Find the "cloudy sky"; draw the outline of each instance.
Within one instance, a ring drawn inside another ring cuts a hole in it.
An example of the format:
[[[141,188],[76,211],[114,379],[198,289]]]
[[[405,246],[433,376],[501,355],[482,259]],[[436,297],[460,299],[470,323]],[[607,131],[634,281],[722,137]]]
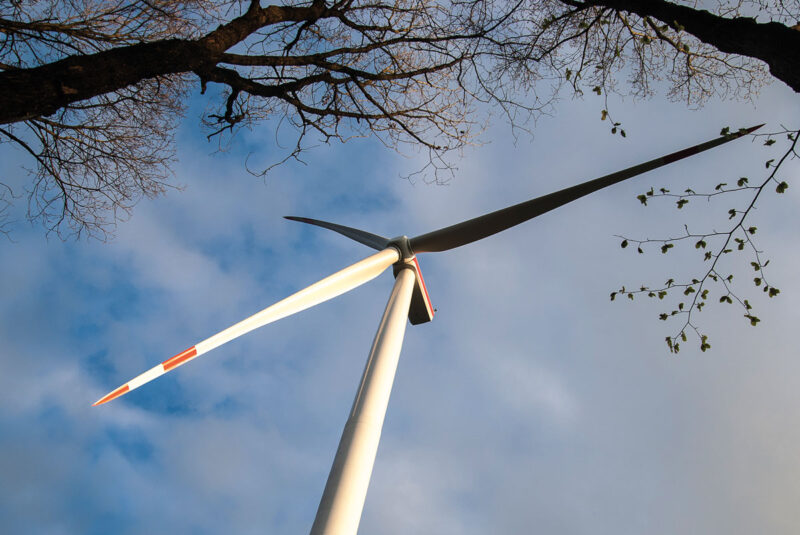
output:
[[[10,240],[0,239],[0,518],[7,533],[305,533],[310,527],[372,337],[394,280],[388,273],[351,293],[252,333],[102,408],[89,406],[100,396],[173,354],[371,252],[335,234],[283,220],[283,214],[316,217],[390,236],[421,233],[598,176],[715,137],[723,125],[738,127],[767,122],[771,131],[798,117],[799,101],[789,90],[775,85],[754,104],[714,102],[697,112],[660,101],[616,103],[629,137],[611,136],[599,117],[600,97],[559,103],[555,115],[537,121],[534,138],[515,139],[501,122],[486,133],[487,146],[466,151],[449,186],[432,186],[399,178],[419,162],[390,153],[371,140],[317,148],[306,156],[307,165],[285,164],[260,181],[244,171],[246,155],[265,161],[276,158],[274,134],[267,128],[242,134],[227,154],[213,154],[191,113],[180,131],[177,179],[186,189],[140,204],[111,243],[60,241],[36,226],[17,224]],[[713,350],[701,354],[694,339],[672,356],[663,341],[678,325],[658,321],[658,304],[608,300],[619,285],[660,284],[670,277],[701,274],[702,262],[691,244],[662,256],[654,245],[644,256],[620,247],[618,235],[657,238],[680,235],[687,220],[693,230],[727,228],[730,202],[693,202],[679,213],[670,201],[643,207],[635,198],[650,187],[709,189],[744,175],[760,181],[774,152],[747,138],[601,192],[481,243],[420,260],[437,313],[435,321],[408,330],[361,525],[361,533],[401,534],[580,533],[795,533],[800,521],[800,364],[797,341],[800,245],[796,215],[800,191],[791,171],[786,195],[766,194],[752,218],[780,296],[769,301],[752,287],[749,259],[732,256],[727,266],[763,321],[754,329],[731,305],[708,306],[697,320],[709,335]],[[18,156],[5,150],[0,168],[10,182],[23,183]]]

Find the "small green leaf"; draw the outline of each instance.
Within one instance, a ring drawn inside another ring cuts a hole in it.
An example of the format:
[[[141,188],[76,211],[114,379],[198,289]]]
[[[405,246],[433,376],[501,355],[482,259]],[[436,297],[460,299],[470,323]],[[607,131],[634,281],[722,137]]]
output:
[[[607,110],[603,109],[602,111],[601,109],[601,120],[606,120],[608,116],[608,114]]]
[[[685,342],[687,341],[687,336],[685,332],[686,331],[681,331],[680,336],[682,341]]]
[[[752,280],[754,280],[754,284],[757,286],[760,286],[762,282],[762,279],[758,277],[756,277]]]
[[[667,280],[665,284],[666,284],[667,287],[673,286],[671,285],[674,284],[674,279],[671,278]]]
[[[708,245],[707,244],[704,240],[700,239],[695,245],[695,249],[704,248]]]
[[[666,321],[668,318],[669,317],[668,314],[664,313],[662,313],[659,315],[659,319],[663,321]]]
[[[643,194],[639,195],[638,194],[637,198],[643,205],[647,205],[647,197]]]
[[[705,261],[710,260],[712,256],[712,252],[711,251],[707,251],[704,255],[704,259]]]
[[[643,254],[644,251],[643,250],[641,247],[637,247],[637,251],[639,254]]]
[[[750,320],[751,327],[752,326],[756,326],[759,321],[760,323],[760,319],[750,314],[745,314],[744,317]]]
[[[727,185],[727,183],[719,183],[715,188],[716,191],[720,191],[723,187]]]
[[[659,291],[657,294],[658,298],[663,300],[663,299],[667,294],[667,292],[665,291]]]
[[[690,294],[695,292],[696,291],[691,285],[684,290],[684,295],[690,295]]]
[[[754,261],[749,264],[754,268],[754,271],[759,271],[761,267],[761,265],[757,262]]]
[[[769,297],[771,298],[777,296],[780,292],[780,290],[776,288],[772,287],[770,287],[768,293]]]
[[[689,200],[687,199],[680,199],[676,202],[678,210],[679,209],[682,209],[683,206],[689,202]]]
[[[661,248],[661,250],[662,254],[666,254],[668,251],[670,249],[674,247],[674,244],[670,243],[665,243]]]
[[[752,226],[747,229],[748,233],[752,235],[756,233],[758,227]]]
[[[769,146],[773,145],[776,141],[773,139],[768,139],[764,144],[765,146]]]
[[[748,178],[744,177],[741,177],[737,182],[737,186],[742,187],[746,184],[748,183]]]
[[[725,126],[727,127],[722,128],[720,132],[721,137],[722,136],[729,135],[730,133],[730,127]]]
[[[620,129],[620,134],[622,137],[626,137],[626,133],[624,129]]]
[[[614,302],[617,292],[612,292],[610,295],[610,300]]]
[[[782,181],[776,188],[776,192],[781,194],[785,192],[788,187],[788,184],[784,181]]]
[[[733,302],[729,295],[725,295],[721,297],[719,301],[721,303],[726,303],[730,304],[734,303]]]
[[[628,242],[626,239],[622,241],[620,245],[621,247],[622,248],[626,248],[628,246]]]
[[[600,86],[596,86],[594,87],[593,87],[592,91],[594,91],[597,95],[601,95],[602,91],[601,87]]]
[[[765,168],[769,168],[772,163],[773,161],[774,163],[774,159],[771,159],[765,162]]]
[[[728,211],[729,217],[729,219],[733,219],[736,215],[737,211],[735,209],[731,209]]]

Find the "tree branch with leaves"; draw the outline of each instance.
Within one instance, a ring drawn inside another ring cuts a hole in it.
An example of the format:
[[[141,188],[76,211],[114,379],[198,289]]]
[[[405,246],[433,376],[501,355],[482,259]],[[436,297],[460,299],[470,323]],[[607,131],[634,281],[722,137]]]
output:
[[[641,204],[647,206],[649,202],[673,200],[678,210],[683,209],[688,204],[699,200],[714,201],[726,200],[735,205],[727,210],[728,225],[724,231],[712,230],[692,233],[686,225],[682,235],[658,239],[619,236],[622,240],[621,247],[635,249],[640,255],[657,247],[664,256],[677,247],[691,247],[701,255],[703,264],[692,277],[680,281],[670,278],[662,285],[654,287],[641,285],[633,289],[623,286],[611,294],[611,300],[622,295],[633,301],[637,295],[670,302],[667,310],[659,313],[659,320],[677,322],[676,333],[665,338],[670,351],[678,353],[681,342],[687,342],[687,332],[699,339],[701,352],[711,348],[708,335],[700,329],[697,317],[709,303],[738,305],[749,324],[755,326],[760,322],[749,299],[745,298],[741,286],[734,282],[729,254],[744,253],[753,271],[752,283],[770,298],[777,296],[781,291],[768,281],[766,270],[769,263],[756,241],[757,228],[751,221],[756,204],[764,192],[773,189],[778,194],[784,194],[790,185],[782,177],[788,162],[800,156],[797,147],[800,131],[785,129],[780,131],[764,134],[753,134],[755,139],[764,139],[764,146],[774,146],[779,138],[786,142],[778,157],[765,161],[766,175],[759,183],[751,184],[749,177],[738,177],[733,187],[724,182],[717,184],[710,192],[696,192],[689,187],[681,193],[674,193],[665,188],[651,189],[637,197]],[[729,128],[724,128],[722,134],[729,133]]]

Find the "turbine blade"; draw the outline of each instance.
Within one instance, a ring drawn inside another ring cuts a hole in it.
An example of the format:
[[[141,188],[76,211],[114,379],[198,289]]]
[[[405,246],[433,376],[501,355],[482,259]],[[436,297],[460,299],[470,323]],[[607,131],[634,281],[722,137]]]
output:
[[[373,279],[401,258],[396,248],[390,247],[348,267],[294,294],[174,356],[131,380],[95,402],[93,406],[100,405],[112,400],[215,348],[255,329],[323,302],[355,288]]]
[[[309,218],[292,216],[284,216],[285,219],[301,222],[332,230],[358,242],[377,250],[382,250],[386,248],[390,240],[381,236],[377,235],[361,230],[341,225],[324,221]]]
[[[444,251],[474,242],[520,224],[526,221],[598,190],[684,158],[694,155],[750,133],[764,125],[758,125],[732,134],[726,135],[704,143],[690,147],[602,177],[515,205],[444,228],[412,238],[409,244],[414,253],[437,252]]]

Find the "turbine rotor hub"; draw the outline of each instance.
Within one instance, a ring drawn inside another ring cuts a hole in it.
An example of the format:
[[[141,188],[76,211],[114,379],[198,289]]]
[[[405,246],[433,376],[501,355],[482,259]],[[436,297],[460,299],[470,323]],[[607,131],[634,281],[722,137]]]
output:
[[[412,259],[415,255],[412,249],[411,250],[410,240],[407,236],[403,235],[402,236],[396,237],[388,241],[387,246],[394,247],[399,251],[401,258],[399,262],[403,263]]]

